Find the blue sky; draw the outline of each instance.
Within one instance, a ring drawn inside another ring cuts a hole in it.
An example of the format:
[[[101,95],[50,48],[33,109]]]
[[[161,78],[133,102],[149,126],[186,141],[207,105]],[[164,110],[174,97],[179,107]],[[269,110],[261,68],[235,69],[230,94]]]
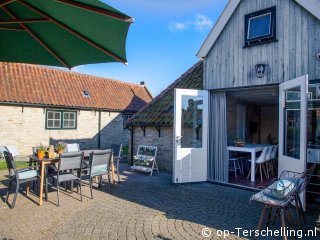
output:
[[[198,61],[196,54],[217,19],[220,15],[228,0],[102,0],[107,4],[127,14],[135,19],[134,23],[130,27],[126,44],[128,65],[117,63],[96,64],[80,66],[73,69],[73,71],[120,80],[128,82],[138,83],[142,81],[146,82],[148,88],[155,97],[158,94],[194,64]]]

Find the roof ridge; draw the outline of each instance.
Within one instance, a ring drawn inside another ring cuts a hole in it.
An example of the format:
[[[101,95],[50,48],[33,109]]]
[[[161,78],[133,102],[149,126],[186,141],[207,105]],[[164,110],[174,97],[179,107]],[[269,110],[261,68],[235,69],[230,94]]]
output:
[[[14,63],[4,63],[0,62],[0,103],[12,103],[19,104],[23,103],[39,105],[58,106],[65,106],[85,108],[104,109],[110,109],[136,112],[153,99],[147,87],[145,86],[84,74],[71,72],[54,68],[46,67],[37,65]],[[86,90],[88,96],[85,96],[84,90]]]

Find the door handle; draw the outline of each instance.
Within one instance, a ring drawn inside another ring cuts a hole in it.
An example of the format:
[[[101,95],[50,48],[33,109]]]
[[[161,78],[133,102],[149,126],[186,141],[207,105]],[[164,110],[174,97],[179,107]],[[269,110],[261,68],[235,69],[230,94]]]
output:
[[[182,138],[182,136],[176,136],[175,139],[178,140]]]

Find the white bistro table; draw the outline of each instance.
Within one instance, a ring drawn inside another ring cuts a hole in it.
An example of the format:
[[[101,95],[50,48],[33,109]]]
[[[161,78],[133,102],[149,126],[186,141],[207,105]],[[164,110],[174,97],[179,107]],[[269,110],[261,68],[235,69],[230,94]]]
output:
[[[255,182],[255,159],[256,153],[262,151],[264,147],[270,146],[271,145],[263,144],[245,144],[245,146],[244,147],[228,146],[227,149],[228,151],[243,152],[251,153],[251,182]]]

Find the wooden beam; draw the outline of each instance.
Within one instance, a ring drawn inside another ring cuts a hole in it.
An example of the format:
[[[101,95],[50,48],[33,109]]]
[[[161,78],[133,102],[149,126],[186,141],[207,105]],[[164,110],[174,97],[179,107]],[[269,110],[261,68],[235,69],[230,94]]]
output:
[[[161,133],[161,127],[159,126],[157,126],[155,127],[158,132],[158,136],[160,139]]]
[[[0,3],[0,8],[8,4],[11,4],[9,3],[16,1],[14,0],[1,0]]]
[[[45,18],[47,18],[51,21],[65,30],[72,34],[91,45],[108,55],[120,62],[126,64],[126,61],[119,56],[118,56],[110,51],[101,46],[74,30],[62,23],[45,13],[40,10],[36,8],[30,4],[24,1],[19,0],[15,0],[24,6],[30,9],[36,13],[40,15]]]
[[[60,62],[66,67],[70,69],[71,67],[59,56],[48,46],[47,46],[45,42],[36,35],[36,33],[35,33],[24,24],[23,23],[19,23],[20,26],[26,31],[37,41],[48,51]],[[16,16],[9,10],[5,7],[2,7],[2,8],[11,18],[16,19]]]
[[[25,31],[23,28],[17,27],[1,26],[0,26],[0,30],[8,30],[21,31]]]
[[[44,22],[48,22],[51,20],[43,18],[38,18],[40,19],[14,19],[4,20],[0,20],[0,24],[4,24],[19,23],[33,23]]]
[[[71,6],[80,8],[85,10],[90,11],[110,17],[127,22],[131,23],[133,22],[133,18],[117,13],[103,9],[92,6],[82,3],[69,0],[55,0],[58,2],[69,5]]]
[[[143,131],[143,136],[145,136],[145,131],[146,127],[145,126],[141,126],[141,128]]]

